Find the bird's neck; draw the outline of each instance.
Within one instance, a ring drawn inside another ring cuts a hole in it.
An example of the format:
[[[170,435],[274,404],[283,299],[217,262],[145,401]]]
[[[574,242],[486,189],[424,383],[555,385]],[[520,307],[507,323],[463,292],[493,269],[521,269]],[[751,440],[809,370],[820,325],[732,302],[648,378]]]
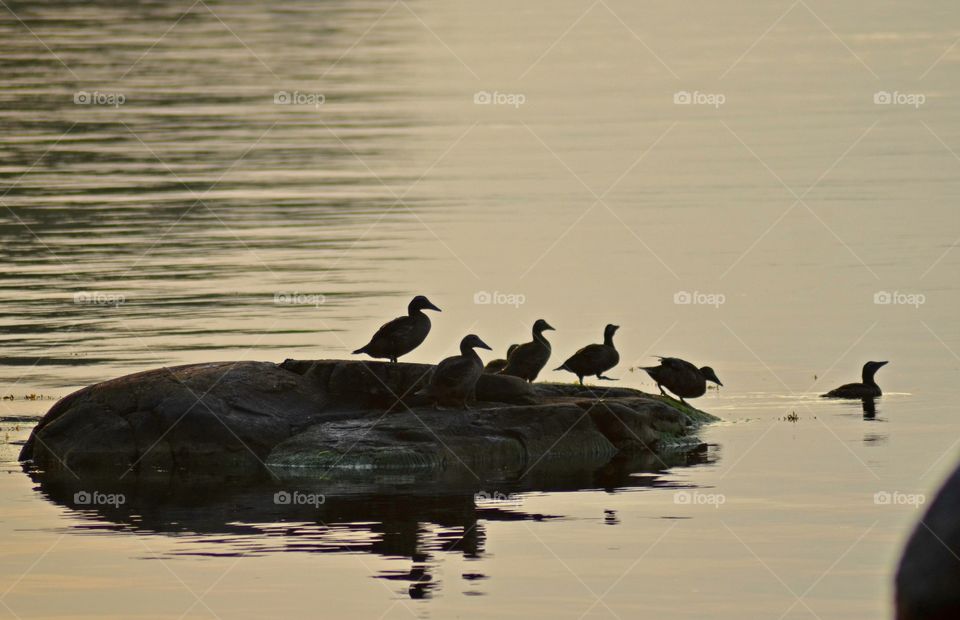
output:
[[[872,371],[864,370],[862,374],[862,383],[866,385],[875,386],[877,385],[874,378],[876,371]]]
[[[417,316],[422,316],[426,317],[426,315],[421,308],[415,307],[408,307],[408,315],[412,317]]]
[[[542,344],[549,346],[549,342],[547,340],[544,336],[542,331],[533,331],[533,340]]]
[[[479,356],[476,352],[472,346],[461,345],[460,350],[461,356],[475,359],[480,360]]]
[[[608,333],[604,335],[604,340],[603,345],[613,347],[613,335]]]

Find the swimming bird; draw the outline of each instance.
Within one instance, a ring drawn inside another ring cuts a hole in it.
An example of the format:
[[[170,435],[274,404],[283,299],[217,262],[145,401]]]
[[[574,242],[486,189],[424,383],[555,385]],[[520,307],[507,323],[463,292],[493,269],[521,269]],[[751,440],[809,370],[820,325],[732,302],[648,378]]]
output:
[[[583,377],[594,375],[599,379],[613,381],[617,379],[606,377],[602,374],[618,364],[620,357],[613,343],[613,336],[620,326],[609,324],[604,329],[604,339],[602,344],[590,344],[580,349],[555,370],[566,370],[576,375],[581,385],[583,385]]]
[[[433,304],[423,295],[418,295],[412,299],[408,306],[408,315],[396,318],[381,326],[373,336],[368,344],[363,347],[352,352],[354,354],[364,353],[374,358],[387,358],[391,362],[397,362],[397,358],[410,352],[420,345],[426,339],[431,327],[431,322],[423,310],[427,309],[440,312],[441,310]]]
[[[506,367],[499,374],[512,375],[533,382],[549,360],[551,353],[551,346],[542,333],[547,330],[555,330],[544,319],[538,319],[534,324],[532,330],[533,341],[519,345],[508,358]]]
[[[706,384],[708,380],[720,386],[723,385],[712,368],[706,366],[699,369],[691,363],[678,358],[660,357],[661,365],[654,367],[641,367],[656,383],[662,395],[667,395],[664,391],[664,386],[679,398],[682,403],[687,404],[684,398],[694,398],[702,396],[706,391]]]
[[[467,400],[475,400],[475,392],[476,384],[483,371],[483,362],[474,349],[479,348],[490,350],[492,349],[476,335],[470,334],[462,339],[460,345],[460,355],[448,357],[441,361],[434,369],[428,386],[418,394],[429,396],[433,401],[436,409],[441,402],[461,402],[464,409],[469,409]]]
[[[862,383],[852,383],[843,385],[821,396],[828,398],[835,398],[858,399],[878,397],[882,395],[882,391],[875,381],[874,376],[879,369],[888,363],[887,361],[869,361],[862,367]]]
[[[520,346],[517,344],[512,344],[508,347],[505,359],[494,359],[487,363],[483,370],[484,374],[496,374],[503,370],[506,366],[509,358],[515,349]]]

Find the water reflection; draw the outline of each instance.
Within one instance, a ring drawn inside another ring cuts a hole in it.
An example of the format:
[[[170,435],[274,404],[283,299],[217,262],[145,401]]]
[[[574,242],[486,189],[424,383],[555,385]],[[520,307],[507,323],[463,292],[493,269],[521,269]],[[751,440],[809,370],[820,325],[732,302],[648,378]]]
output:
[[[624,489],[662,486],[663,468],[706,463],[712,459],[705,445],[667,457],[648,455],[619,457],[600,467],[582,469],[566,463],[545,464],[529,476],[478,481],[467,472],[446,472],[441,481],[435,476],[384,477],[378,480],[339,480],[293,479],[279,482],[202,478],[152,477],[130,481],[77,479],[70,476],[28,471],[46,500],[75,510],[78,521],[68,531],[91,534],[142,533],[176,536],[177,545],[169,554],[179,556],[243,556],[290,552],[307,553],[367,553],[387,558],[408,558],[409,570],[387,570],[374,575],[380,579],[409,582],[410,598],[427,598],[438,583],[431,576],[432,563],[438,554],[451,553],[475,560],[484,559],[487,534],[485,523],[497,521],[543,521],[565,517],[560,514],[544,514],[526,508],[524,499],[529,492],[569,492],[600,488],[612,493]],[[93,505],[81,494],[95,491],[104,496],[122,497],[122,501]],[[308,500],[276,500],[279,493],[321,498],[311,504]],[[619,525],[615,511],[605,511],[605,524]],[[481,581],[485,574],[476,571],[462,576],[467,581]]]

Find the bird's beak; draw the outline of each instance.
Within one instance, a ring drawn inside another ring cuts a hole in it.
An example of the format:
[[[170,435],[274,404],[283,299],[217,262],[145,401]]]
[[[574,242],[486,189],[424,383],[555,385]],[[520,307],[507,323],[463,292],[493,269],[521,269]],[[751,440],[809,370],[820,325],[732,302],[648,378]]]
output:
[[[883,362],[879,362],[879,364],[881,367],[888,364],[890,362],[886,361],[881,361]]]
[[[476,346],[479,348],[482,348],[488,350],[492,350],[492,348],[478,338]]]
[[[718,386],[723,387],[723,383],[718,379],[716,382]]]
[[[432,303],[428,301],[427,302],[427,303],[424,307],[424,309],[428,309],[433,310],[441,313],[441,309]]]
[[[555,328],[548,324],[547,323],[544,329],[547,330],[551,330],[555,331]]]

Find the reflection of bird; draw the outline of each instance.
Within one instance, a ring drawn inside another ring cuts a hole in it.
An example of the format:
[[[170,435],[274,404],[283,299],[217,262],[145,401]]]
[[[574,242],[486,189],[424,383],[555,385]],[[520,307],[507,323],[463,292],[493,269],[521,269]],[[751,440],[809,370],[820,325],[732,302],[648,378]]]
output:
[[[473,348],[491,349],[478,336],[471,334],[462,339],[460,346],[460,355],[448,357],[441,361],[433,371],[429,384],[422,392],[433,400],[436,408],[441,402],[460,402],[464,409],[469,409],[467,401],[475,399],[475,392],[476,384],[483,370],[483,362]]]
[[[510,355],[520,346],[517,344],[513,344],[508,347],[505,359],[494,359],[487,363],[483,370],[484,373],[491,374],[496,374],[503,370],[507,365]]]
[[[706,381],[708,380],[720,386],[723,385],[712,368],[706,366],[699,369],[691,363],[678,358],[660,357],[661,362],[659,366],[642,368],[656,383],[662,394],[666,396],[663,387],[667,388],[685,404],[684,398],[695,398],[703,395],[706,391]]]
[[[879,369],[888,363],[887,361],[869,361],[862,367],[862,383],[852,383],[843,385],[821,396],[823,397],[834,398],[860,399],[867,398],[874,398],[882,395],[882,391],[875,381],[874,376]]]
[[[544,319],[538,319],[534,324],[532,329],[533,341],[519,345],[508,358],[506,367],[502,370],[500,374],[512,375],[533,382],[548,361],[551,353],[551,346],[542,333],[547,330],[555,330]]]
[[[367,345],[354,351],[353,354],[364,353],[374,358],[386,358],[395,363],[397,358],[410,352],[421,344],[427,336],[431,327],[431,323],[427,315],[423,313],[424,308],[440,312],[440,309],[433,304],[424,296],[418,295],[412,299],[408,306],[408,315],[396,318],[381,326]]]
[[[608,323],[604,331],[604,340],[602,344],[590,344],[580,349],[555,370],[566,370],[576,375],[581,385],[583,385],[583,377],[595,375],[598,379],[616,381],[601,374],[619,364],[619,354],[613,344],[613,337],[619,326]]]

